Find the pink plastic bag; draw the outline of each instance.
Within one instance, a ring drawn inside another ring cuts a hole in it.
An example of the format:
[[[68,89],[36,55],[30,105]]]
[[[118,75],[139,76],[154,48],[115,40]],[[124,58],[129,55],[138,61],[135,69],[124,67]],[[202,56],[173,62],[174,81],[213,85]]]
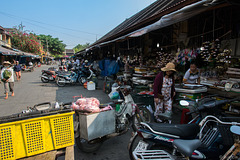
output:
[[[105,107],[100,109],[101,112],[111,110],[113,110],[113,108],[109,105]]]

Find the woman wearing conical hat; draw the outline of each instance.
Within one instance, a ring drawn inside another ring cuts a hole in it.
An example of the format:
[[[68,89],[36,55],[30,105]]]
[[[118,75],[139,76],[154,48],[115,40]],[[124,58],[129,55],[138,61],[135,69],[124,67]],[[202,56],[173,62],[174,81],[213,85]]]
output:
[[[4,86],[5,94],[6,95],[5,99],[9,99],[8,98],[9,88],[11,93],[12,91],[12,96],[14,96],[14,73],[12,68],[11,67],[11,63],[8,61],[4,61],[3,64],[4,66],[1,72],[1,80],[4,82]]]
[[[154,113],[155,119],[157,122],[161,122],[161,120],[159,117],[159,115],[163,113],[170,117],[172,112],[172,108],[173,98],[175,95],[175,90],[174,73],[176,72],[175,67],[176,66],[172,63],[168,63],[164,68],[161,68],[161,72],[157,75],[154,81],[154,88],[153,86],[154,92],[155,111]]]

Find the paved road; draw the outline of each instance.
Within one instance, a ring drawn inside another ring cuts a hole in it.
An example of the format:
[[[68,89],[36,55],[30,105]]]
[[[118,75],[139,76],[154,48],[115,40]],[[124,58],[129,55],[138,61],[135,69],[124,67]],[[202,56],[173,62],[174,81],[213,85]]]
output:
[[[101,90],[89,91],[85,89],[81,86],[70,86],[70,85],[63,87],[59,87],[54,83],[49,83],[45,84],[41,82],[40,78],[41,70],[46,69],[51,66],[44,66],[44,64],[41,68],[36,68],[34,72],[27,72],[22,74],[22,80],[19,82],[15,82],[15,97],[10,96],[8,100],[4,100],[3,85],[4,84],[0,84],[0,116],[8,115],[20,112],[25,109],[29,106],[32,106],[39,103],[46,102],[56,102],[54,101],[63,102],[69,102],[73,101],[73,96],[81,95],[85,97],[95,97],[99,99],[101,103],[105,103],[109,102],[108,96]],[[87,154],[82,152],[75,146],[75,159],[78,160],[125,160],[129,159],[128,154],[127,146],[129,140],[131,136],[131,131],[130,131],[124,135],[117,137],[112,138],[104,142],[100,149],[96,152]],[[102,86],[100,82],[100,89]]]

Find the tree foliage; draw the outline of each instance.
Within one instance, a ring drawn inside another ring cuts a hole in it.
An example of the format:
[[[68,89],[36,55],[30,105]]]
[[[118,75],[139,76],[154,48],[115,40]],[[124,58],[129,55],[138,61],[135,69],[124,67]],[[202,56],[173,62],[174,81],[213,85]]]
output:
[[[90,43],[87,43],[83,45],[79,44],[73,48],[75,52],[76,53],[80,51],[85,49],[90,46]]]
[[[39,42],[37,35],[36,35],[33,33],[28,33],[27,31],[23,31],[23,27],[21,24],[17,27],[14,27],[9,34],[10,34],[12,38],[11,37],[11,42],[14,47],[22,51],[36,54],[40,54],[42,46]]]
[[[40,39],[43,46],[43,49],[54,55],[60,55],[64,54],[65,49],[66,45],[67,44],[61,43],[64,42],[58,39],[59,38],[54,38],[50,35],[44,35],[40,34],[42,35],[38,35],[39,39]]]

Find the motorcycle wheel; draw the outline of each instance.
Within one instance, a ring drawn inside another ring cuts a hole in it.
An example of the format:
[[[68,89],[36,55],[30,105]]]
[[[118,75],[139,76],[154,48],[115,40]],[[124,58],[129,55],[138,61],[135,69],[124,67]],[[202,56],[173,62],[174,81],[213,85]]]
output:
[[[78,148],[82,151],[88,153],[89,153],[93,152],[97,150],[101,147],[102,143],[102,142],[92,144],[88,143],[88,141],[84,139],[80,138],[80,136],[76,137],[78,138],[75,138],[76,143]]]
[[[138,135],[137,133],[136,135],[133,135],[135,136],[131,138],[131,141],[128,147],[129,152],[129,156],[131,160],[134,160],[133,152],[136,148],[139,142],[139,141],[143,141],[143,138],[139,136]]]
[[[48,83],[49,81],[49,80],[43,77],[41,77],[41,81],[44,83]],[[48,74],[44,73],[44,74],[41,75],[48,77]]]
[[[66,85],[66,83],[59,82],[62,80],[63,81],[64,80],[65,82],[65,79],[63,78],[58,78],[56,82],[59,87],[62,87]]]
[[[146,107],[142,106],[143,107],[139,107],[139,109],[140,113],[136,112],[133,117],[132,127],[135,132],[139,127],[140,122],[146,122],[148,123],[153,122],[153,118],[151,113]],[[141,114],[141,116],[143,119],[142,121],[140,117],[140,116]]]
[[[84,77],[79,77],[78,80],[79,84],[82,85],[88,80]]]

